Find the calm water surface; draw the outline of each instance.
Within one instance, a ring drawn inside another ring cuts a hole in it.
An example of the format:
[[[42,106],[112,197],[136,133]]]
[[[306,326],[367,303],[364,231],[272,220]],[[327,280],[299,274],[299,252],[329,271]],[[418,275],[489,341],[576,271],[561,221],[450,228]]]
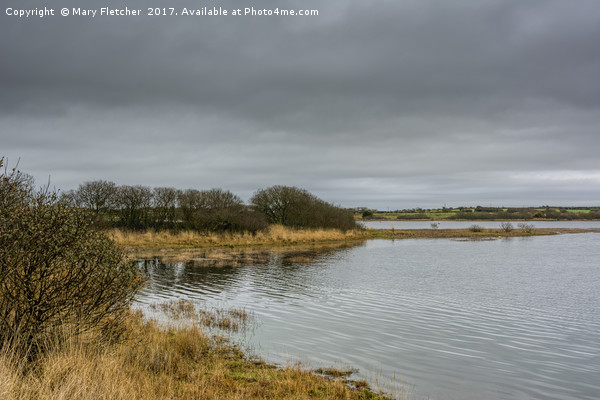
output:
[[[246,339],[258,354],[273,362],[303,361],[313,367],[350,364],[373,382],[399,378],[412,393],[411,398],[462,399],[599,399],[600,393],[600,233],[482,241],[430,240],[370,241],[360,246],[327,254],[307,263],[290,263],[275,255],[265,264],[231,267],[201,267],[192,263],[163,264],[153,260],[146,263],[152,282],[138,300],[142,304],[176,298],[188,298],[219,306],[242,306],[256,314],[259,324]]]

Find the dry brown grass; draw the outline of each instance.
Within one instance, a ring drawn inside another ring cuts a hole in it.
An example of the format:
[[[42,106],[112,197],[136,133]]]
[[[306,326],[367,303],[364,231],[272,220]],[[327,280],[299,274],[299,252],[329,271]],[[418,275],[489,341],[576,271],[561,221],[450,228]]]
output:
[[[271,245],[280,245],[344,241],[362,239],[366,238],[365,231],[357,230],[344,232],[340,230],[330,229],[293,229],[278,225],[273,225],[266,231],[254,234],[246,232],[242,233],[200,233],[193,231],[186,231],[174,233],[166,231],[160,231],[128,232],[114,229],[109,235],[120,245],[130,249],[141,248],[174,248],[197,247],[240,246]]]
[[[546,235],[569,233],[600,232],[600,229],[587,229],[537,228],[528,233],[519,228],[507,233],[501,229],[484,229],[480,232],[473,232],[468,229],[452,229],[376,230],[372,229],[349,231],[345,232],[331,229],[305,230],[296,230],[278,225],[270,226],[268,231],[254,234],[248,233],[236,233],[204,234],[192,231],[174,233],[163,231],[128,232],[120,230],[113,230],[110,234],[116,243],[126,248],[133,253],[138,253],[143,250],[155,253],[159,251],[166,252],[177,250],[178,252],[201,248],[257,246],[297,246],[315,244],[355,243],[363,240],[380,238],[385,239],[428,238],[475,238],[504,236],[502,237]],[[223,254],[214,253],[212,258],[229,257]],[[246,252],[247,256],[254,257],[251,252]]]
[[[340,382],[329,381],[306,370],[296,367],[277,368],[246,356],[237,348],[222,339],[205,336],[201,329],[195,326],[160,326],[152,321],[145,321],[140,314],[132,314],[128,320],[128,339],[120,344],[100,346],[95,343],[92,337],[76,338],[58,345],[38,360],[32,368],[25,368],[10,354],[0,354],[0,396],[3,400],[94,399],[185,399],[340,399],[383,398],[362,387],[357,391]]]

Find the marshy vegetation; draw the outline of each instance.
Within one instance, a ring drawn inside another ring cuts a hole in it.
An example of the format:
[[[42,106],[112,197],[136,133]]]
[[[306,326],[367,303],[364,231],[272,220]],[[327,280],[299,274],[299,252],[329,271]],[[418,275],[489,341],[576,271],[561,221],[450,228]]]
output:
[[[7,400],[86,399],[248,399],[386,399],[383,395],[374,393],[364,386],[351,387],[339,380],[329,380],[297,366],[279,368],[248,356],[238,348],[220,337],[205,335],[200,327],[192,325],[163,326],[136,313],[131,313],[123,320],[124,328],[123,340],[109,345],[99,345],[94,334],[72,336],[65,332],[61,339],[52,342],[32,366],[9,351],[0,352],[0,395]]]
[[[233,332],[245,331],[251,325],[254,320],[254,316],[243,308],[205,308],[199,307],[189,300],[180,299],[158,304],[152,304],[150,308],[161,313],[167,317],[170,322],[177,322],[181,321],[189,325],[193,325],[202,327],[219,329],[224,331]]]

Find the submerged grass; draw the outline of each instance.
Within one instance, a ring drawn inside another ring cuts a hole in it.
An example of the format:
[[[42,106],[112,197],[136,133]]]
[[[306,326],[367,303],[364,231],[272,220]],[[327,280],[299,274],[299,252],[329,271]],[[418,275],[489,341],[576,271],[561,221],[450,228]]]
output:
[[[192,302],[188,300],[180,299],[163,303],[151,305],[151,309],[163,313],[171,322],[183,321],[189,325],[194,325],[203,326],[209,328],[217,328],[224,331],[235,332],[247,329],[254,319],[254,316],[243,308],[199,308]]]
[[[355,385],[354,389],[340,381],[328,380],[309,371],[298,367],[278,368],[247,356],[240,349],[219,337],[205,335],[200,327],[195,325],[165,326],[144,319],[140,313],[132,313],[127,320],[127,338],[121,343],[109,345],[98,345],[92,337],[74,337],[70,340],[59,342],[39,359],[33,367],[26,365],[9,352],[0,353],[0,398],[8,400],[83,399],[247,399],[385,399],[381,394],[377,394],[362,385]]]
[[[334,378],[347,377],[359,371],[355,370],[357,369],[349,368],[350,367],[342,368],[334,367],[330,367],[328,368],[321,368],[317,369],[314,371],[315,373],[333,377]]]

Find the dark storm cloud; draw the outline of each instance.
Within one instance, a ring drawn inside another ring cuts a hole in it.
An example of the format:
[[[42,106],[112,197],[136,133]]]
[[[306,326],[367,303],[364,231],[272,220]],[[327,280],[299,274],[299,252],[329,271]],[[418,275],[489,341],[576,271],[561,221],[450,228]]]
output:
[[[597,165],[600,118],[600,55],[596,48],[600,32],[600,3],[593,0],[576,1],[388,1],[367,2],[349,1],[226,1],[210,3],[127,1],[109,6],[148,7],[220,6],[230,9],[244,6],[319,9],[319,17],[156,17],[52,18],[21,20],[2,14],[0,52],[0,120],[1,154],[22,158],[22,167],[43,179],[49,172],[57,185],[68,188],[88,179],[111,179],[121,183],[204,187],[221,186],[247,196],[257,188],[279,183],[303,186],[336,203],[395,207],[486,202],[525,204],[561,202],[600,203],[600,177]],[[97,1],[17,2],[14,6],[99,7]]]

